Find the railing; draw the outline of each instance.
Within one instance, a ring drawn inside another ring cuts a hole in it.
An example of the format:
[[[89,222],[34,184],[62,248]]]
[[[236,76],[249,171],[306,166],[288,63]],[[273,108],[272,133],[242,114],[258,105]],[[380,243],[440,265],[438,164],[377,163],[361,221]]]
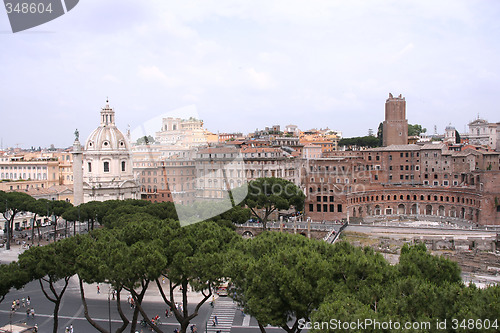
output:
[[[327,243],[333,244],[337,241],[341,234],[344,229],[348,226],[348,222],[345,222],[336,233],[334,228],[329,233],[324,239]]]
[[[330,231],[335,226],[339,224],[332,221],[326,221],[324,222],[311,222],[310,227],[311,231]],[[291,229],[308,229],[308,223],[306,222],[295,223],[291,222],[282,222],[283,226],[281,228],[286,230]],[[264,224],[256,222],[247,222],[243,224],[236,224],[237,227],[258,228],[262,228]],[[267,222],[267,228],[272,229],[280,229],[280,222]]]

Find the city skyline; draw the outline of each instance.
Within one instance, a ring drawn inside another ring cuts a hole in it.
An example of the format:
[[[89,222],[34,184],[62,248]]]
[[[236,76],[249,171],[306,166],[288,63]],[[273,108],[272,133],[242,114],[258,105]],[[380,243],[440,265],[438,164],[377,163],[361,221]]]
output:
[[[496,60],[499,5],[493,1],[410,1],[406,2],[386,1],[374,3],[317,1],[306,4],[294,2],[240,2],[230,1],[181,3],[157,1],[146,4],[123,1],[98,2],[88,0],[63,17],[31,30],[15,34],[9,33],[7,14],[0,14],[0,37],[5,48],[2,54],[0,108],[4,125],[1,132],[3,147],[55,146],[68,148],[72,143],[74,130],[78,127],[83,141],[94,129],[107,95],[117,114],[117,126],[124,131],[169,111],[194,105],[208,130],[215,132],[249,132],[276,124],[296,124],[303,130],[324,127],[341,131],[345,137],[367,135],[369,127],[375,131],[383,118],[384,103],[389,92],[406,97],[408,123],[420,124],[433,134],[435,124],[441,134],[450,122],[461,133],[476,116],[496,123],[500,65]]]

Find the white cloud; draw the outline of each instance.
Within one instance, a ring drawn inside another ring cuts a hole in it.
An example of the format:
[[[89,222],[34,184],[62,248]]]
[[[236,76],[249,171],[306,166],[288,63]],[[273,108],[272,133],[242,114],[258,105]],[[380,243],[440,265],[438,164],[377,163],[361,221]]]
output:
[[[256,71],[254,68],[249,68],[245,70],[245,72],[252,85],[253,86],[258,89],[270,89],[275,87],[276,83],[273,79],[269,73]]]
[[[335,127],[348,135],[365,134],[368,127],[375,128],[383,117],[383,105],[389,91],[407,97],[408,112],[420,112],[423,120],[439,113],[444,118],[453,118],[455,126],[460,129],[477,109],[486,110],[484,117],[491,121],[500,120],[494,111],[500,87],[500,64],[497,59],[500,52],[496,30],[500,13],[500,3],[495,1],[445,0],[390,0],[370,1],[312,0],[308,2],[291,0],[263,0],[247,1],[225,0],[150,1],[139,4],[131,0],[86,0],[67,15],[46,25],[55,33],[0,34],[1,47],[0,88],[3,92],[0,104],[2,110],[20,110],[25,119],[33,119],[34,126],[48,128],[54,125],[38,115],[71,112],[71,116],[57,124],[63,128],[79,127],[84,137],[86,128],[93,129],[103,99],[108,95],[117,111],[117,119],[133,126],[143,118],[154,118],[157,112],[195,102],[199,106],[210,129],[230,131],[233,125],[243,132],[266,126],[271,122],[295,123],[301,127],[321,127],[324,123],[335,122]],[[27,145],[44,145],[53,138],[25,132]],[[18,130],[5,127],[4,142],[17,142]],[[72,134],[60,136],[60,145],[71,144]],[[231,121],[215,121],[221,117],[231,117]],[[350,116],[358,117],[361,121],[347,121]],[[9,121],[12,114],[1,114]],[[115,6],[121,8],[109,16]],[[87,117],[91,109],[96,115]],[[63,98],[66,105],[58,104]]]
[[[180,83],[176,78],[167,76],[161,69],[156,66],[152,65],[153,66],[139,66],[138,71],[138,76],[144,80],[147,81],[164,84],[170,87],[176,86]]]

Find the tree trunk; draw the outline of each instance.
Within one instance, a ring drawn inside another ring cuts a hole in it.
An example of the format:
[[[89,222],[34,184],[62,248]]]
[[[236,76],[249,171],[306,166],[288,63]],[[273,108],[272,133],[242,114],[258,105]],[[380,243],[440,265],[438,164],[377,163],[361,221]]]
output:
[[[120,296],[121,294],[121,287],[120,289],[116,291],[116,295],[117,299],[116,298],[117,305],[117,309],[121,319],[123,323],[121,327],[119,327],[116,331],[116,333],[120,333],[124,331],[128,325],[129,324],[129,320],[128,319],[123,312],[123,310],[121,306]]]
[[[40,246],[40,240],[41,236],[40,231],[40,223],[37,223],[37,227],[38,239],[38,246]]]
[[[134,297],[135,307],[131,325],[131,333],[135,333],[136,331],[138,315],[139,315],[139,309],[138,305],[141,304],[149,284],[149,281],[145,282],[147,283],[142,283],[142,289],[140,294],[137,294],[133,288],[129,289],[125,287],[125,290],[129,291]]]
[[[266,333],[266,331],[263,325],[258,321],[257,320],[259,328],[261,332],[262,333]]]
[[[46,291],[43,285],[44,279],[38,279],[43,293],[48,300],[54,304],[53,319],[54,317],[53,326],[53,333],[57,333],[58,325],[58,314],[61,300],[68,285],[70,277],[64,277],[65,284],[59,295],[57,293],[54,286],[54,282],[51,276],[48,281],[46,281],[49,285],[49,287],[54,297],[50,297]]]
[[[102,333],[110,333],[105,329],[103,328],[93,320],[90,316],[88,312],[88,308],[84,292],[83,284],[82,280],[80,276],[78,276],[79,280],[80,291],[82,303],[84,307],[84,313],[85,317],[90,324],[97,330]]]
[[[58,313],[60,305],[60,303],[61,299],[59,297],[55,303],[53,315],[53,333],[57,333],[58,327]]]

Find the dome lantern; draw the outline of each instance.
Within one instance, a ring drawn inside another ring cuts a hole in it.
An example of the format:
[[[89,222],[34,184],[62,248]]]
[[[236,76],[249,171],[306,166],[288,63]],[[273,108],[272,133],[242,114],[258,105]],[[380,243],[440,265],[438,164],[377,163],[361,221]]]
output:
[[[106,99],[106,103],[105,107],[101,109],[101,126],[115,126],[115,114],[114,109],[110,108],[108,99]]]

